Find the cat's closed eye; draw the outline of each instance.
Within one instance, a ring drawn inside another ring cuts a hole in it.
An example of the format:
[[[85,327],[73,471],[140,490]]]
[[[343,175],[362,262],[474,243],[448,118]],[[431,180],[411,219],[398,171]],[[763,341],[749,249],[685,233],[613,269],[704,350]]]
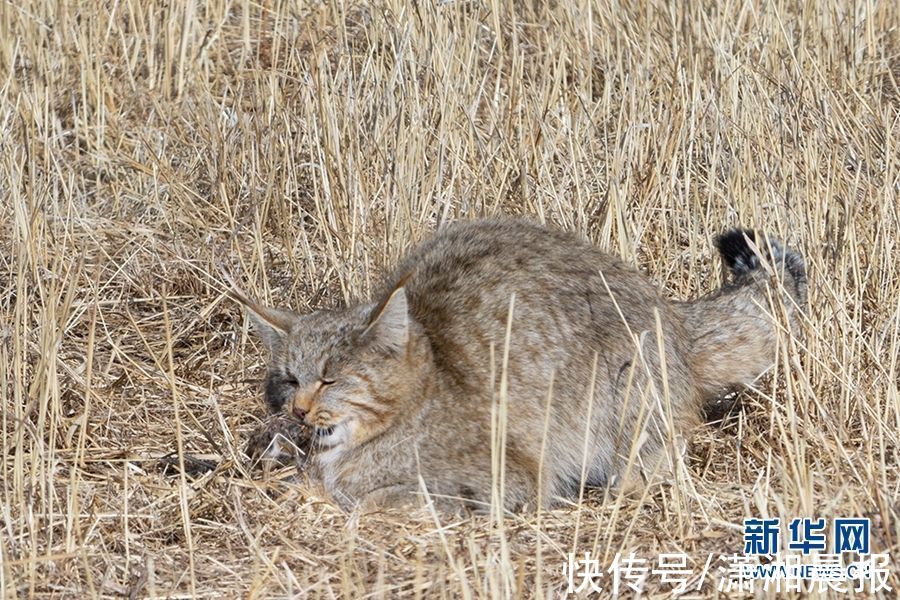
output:
[[[327,359],[322,361],[320,365],[320,374],[318,380],[321,386],[323,387],[334,384],[336,381],[333,374],[333,369],[331,368]]]

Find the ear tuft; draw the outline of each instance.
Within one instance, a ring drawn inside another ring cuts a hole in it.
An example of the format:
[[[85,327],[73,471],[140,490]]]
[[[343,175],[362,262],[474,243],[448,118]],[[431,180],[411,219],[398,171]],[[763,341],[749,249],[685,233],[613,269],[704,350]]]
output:
[[[363,335],[371,341],[378,348],[392,354],[404,351],[409,340],[409,324],[408,303],[404,287],[399,287],[384,301],[374,308],[369,325]]]
[[[245,311],[259,337],[270,351],[281,342],[288,333],[298,315],[290,311],[266,307],[258,304],[248,297],[227,273],[222,273],[231,286],[229,294],[245,307]]]

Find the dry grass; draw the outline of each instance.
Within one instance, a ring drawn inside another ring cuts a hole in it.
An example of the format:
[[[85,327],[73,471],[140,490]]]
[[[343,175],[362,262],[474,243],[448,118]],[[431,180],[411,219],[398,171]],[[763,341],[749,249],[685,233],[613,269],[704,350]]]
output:
[[[685,2],[485,1],[316,3],[169,0],[35,1],[0,4],[0,397],[3,401],[0,474],[0,596],[263,597],[489,597],[559,595],[566,586],[561,570],[567,551],[593,551],[607,565],[617,551],[654,559],[660,551],[688,553],[698,576],[709,554],[741,552],[741,519],[753,516],[871,516],[875,549],[900,560],[900,397],[898,391],[900,344],[900,118],[898,8],[894,2]],[[264,475],[245,469],[242,446],[263,413],[259,385],[265,359],[236,305],[225,298],[216,265],[227,264],[259,298],[301,309],[332,306],[368,292],[386,266],[444,220],[516,212],[577,230],[643,268],[673,296],[690,297],[713,289],[721,282],[709,239],[727,225],[744,224],[773,232],[804,251],[812,277],[806,342],[783,341],[777,366],[728,418],[700,429],[674,484],[654,488],[642,499],[588,494],[579,505],[497,521],[480,516],[437,524],[430,514],[342,514],[288,469]],[[190,469],[196,456],[215,461],[215,470]],[[665,595],[669,588],[650,578],[647,593]],[[701,594],[712,594],[719,574],[712,572]],[[166,454],[186,469],[160,469]]]

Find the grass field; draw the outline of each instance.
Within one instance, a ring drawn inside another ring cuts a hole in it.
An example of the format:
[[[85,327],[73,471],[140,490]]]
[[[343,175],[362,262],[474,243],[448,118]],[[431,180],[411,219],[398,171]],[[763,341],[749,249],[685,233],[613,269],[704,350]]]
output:
[[[687,554],[694,595],[712,596],[724,576],[718,556],[742,552],[744,517],[870,517],[873,551],[891,553],[890,585],[900,590],[900,208],[900,8],[893,2],[732,2],[442,1],[281,2],[158,0],[32,0],[0,3],[0,442],[0,593],[1,597],[557,597],[567,590],[562,568],[569,552],[591,552],[605,569],[619,552],[654,561],[661,552]],[[810,308],[802,339],[782,335],[777,366],[730,409],[698,430],[672,481],[634,497],[588,492],[580,502],[539,514],[445,519],[426,512],[344,514],[290,468],[265,473],[247,468],[243,445],[264,414],[260,384],[266,358],[218,273],[223,265],[252,293],[270,303],[305,310],[339,305],[374,288],[382,271],[443,221],[500,214],[521,214],[579,232],[646,271],[669,295],[686,299],[715,289],[723,279],[710,241],[717,232],[738,224],[772,232],[803,252],[810,272]],[[669,596],[673,587],[651,574],[640,585],[648,596]],[[612,594],[611,575],[604,575],[602,596]]]

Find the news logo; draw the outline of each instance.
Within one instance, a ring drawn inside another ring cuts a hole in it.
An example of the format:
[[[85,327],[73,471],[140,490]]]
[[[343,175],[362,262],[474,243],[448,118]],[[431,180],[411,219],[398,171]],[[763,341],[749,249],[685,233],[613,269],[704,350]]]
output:
[[[825,518],[798,517],[785,522],[778,518],[748,518],[743,521],[743,552],[729,555],[709,555],[703,560],[696,560],[684,553],[660,553],[654,558],[618,553],[606,562],[589,552],[569,553],[562,570],[567,582],[566,594],[609,595],[617,596],[623,592],[642,594],[650,583],[675,597],[689,593],[696,594],[706,587],[715,587],[721,592],[747,592],[764,591],[810,593],[821,592],[881,594],[892,591],[890,576],[890,556],[886,553],[871,553],[871,521],[867,518],[834,518],[830,524]]]

